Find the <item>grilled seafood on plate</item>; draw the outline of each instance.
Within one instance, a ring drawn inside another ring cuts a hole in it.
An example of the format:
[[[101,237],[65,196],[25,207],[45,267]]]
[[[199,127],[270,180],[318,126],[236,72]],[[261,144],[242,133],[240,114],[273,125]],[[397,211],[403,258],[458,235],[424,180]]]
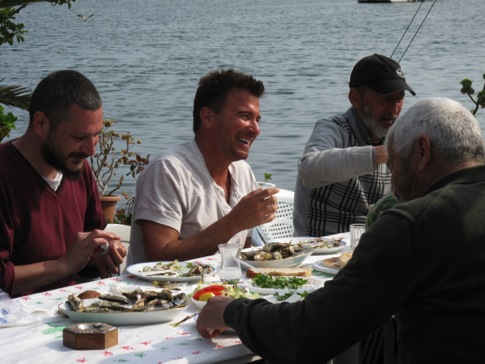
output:
[[[241,259],[249,261],[256,261],[279,260],[294,257],[307,253],[307,252],[312,249],[307,247],[302,244],[298,244],[276,242],[272,242],[265,244],[262,248],[243,251],[241,253]]]
[[[152,276],[156,275],[161,276],[173,276],[186,277],[199,276],[213,272],[215,270],[212,266],[195,262],[187,262],[183,263],[176,261],[170,262],[158,262],[151,266],[145,266],[141,269],[143,274]]]
[[[99,295],[96,299],[87,299],[83,300],[74,294],[69,295],[67,301],[70,305],[72,309],[78,312],[89,312],[93,313],[98,312],[140,312],[161,310],[165,310],[184,307],[188,305],[188,296],[182,292],[173,293],[172,291],[164,289],[160,291],[150,290],[145,291],[139,288],[132,291],[119,294],[114,294],[108,293]]]

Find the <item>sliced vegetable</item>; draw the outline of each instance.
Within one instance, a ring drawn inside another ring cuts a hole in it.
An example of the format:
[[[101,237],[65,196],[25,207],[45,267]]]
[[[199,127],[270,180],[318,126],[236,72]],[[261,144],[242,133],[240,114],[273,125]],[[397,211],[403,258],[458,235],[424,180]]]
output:
[[[198,298],[198,301],[207,301],[211,298],[215,296],[216,296],[216,294],[212,292],[204,292],[206,293],[202,293]]]
[[[200,296],[205,293],[209,292],[214,294],[215,295],[222,295],[223,292],[225,288],[223,285],[211,285],[198,290],[193,294],[193,298],[196,300],[200,300]]]
[[[218,296],[222,295],[234,298],[250,298],[252,299],[260,297],[257,293],[252,293],[246,288],[241,289],[236,285],[219,285],[215,284],[217,285],[212,285],[196,290],[192,296],[194,300],[203,301],[207,300],[213,296]],[[205,296],[203,295],[208,294]]]

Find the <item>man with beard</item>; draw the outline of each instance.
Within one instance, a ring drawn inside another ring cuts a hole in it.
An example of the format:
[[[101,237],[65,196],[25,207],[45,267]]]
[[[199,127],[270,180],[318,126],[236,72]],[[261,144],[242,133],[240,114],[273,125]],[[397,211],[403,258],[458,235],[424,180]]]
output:
[[[103,124],[103,112],[101,99],[94,85],[83,75],[75,71],[58,71],[49,75],[38,84],[32,95],[29,111],[29,124],[24,136],[0,145],[0,288],[14,297],[52,289],[75,283],[76,274],[89,269],[98,270],[102,278],[116,272],[126,253],[126,249],[115,234],[102,231],[106,225],[102,212],[94,176],[86,158],[94,153]]]
[[[394,192],[401,203],[383,213],[362,236],[349,262],[332,280],[326,282],[324,287],[310,293],[300,302],[273,304],[263,299],[253,300],[217,296],[210,299],[197,317],[197,330],[204,338],[212,338],[228,328],[233,328],[243,343],[252,351],[272,363],[325,363],[380,325],[394,314],[397,324],[398,353],[397,364],[428,364],[483,363],[485,356],[485,250],[485,230],[482,225],[485,212],[485,156],[483,138],[478,121],[467,109],[455,101],[443,98],[430,98],[416,103],[403,114],[390,129],[386,142]]]
[[[399,63],[385,56],[374,54],[361,59],[353,68],[350,78],[348,98],[352,106],[344,113],[317,122],[298,165],[298,173],[295,191],[294,236],[324,236],[348,231],[351,223],[364,223],[370,206],[390,191],[390,173],[385,164],[387,160],[387,152],[383,144],[387,132],[398,116],[403,106],[405,90],[415,95],[411,87],[407,84]]]
[[[248,157],[250,147],[260,133],[260,114],[259,99],[264,93],[264,84],[249,75],[231,70],[213,71],[200,79],[194,100],[193,115],[193,129],[195,136],[192,141],[174,146],[156,157],[140,175],[137,181],[135,202],[128,259],[127,265],[147,261],[174,260],[185,260],[213,254],[218,251],[218,245],[231,240],[247,247],[252,243],[249,233],[254,226],[269,222],[275,217],[277,188],[258,189],[255,177],[250,167],[244,160]]]

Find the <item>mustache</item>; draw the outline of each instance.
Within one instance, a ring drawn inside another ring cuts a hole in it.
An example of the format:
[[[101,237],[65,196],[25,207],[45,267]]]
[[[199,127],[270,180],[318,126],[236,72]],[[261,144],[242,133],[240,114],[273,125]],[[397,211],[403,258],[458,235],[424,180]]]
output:
[[[398,115],[390,113],[384,113],[386,114],[381,114],[380,117],[382,119],[391,119],[396,120],[398,116]]]
[[[84,153],[80,152],[73,152],[68,155],[68,157],[70,157],[78,159],[85,159],[89,157],[89,154]]]

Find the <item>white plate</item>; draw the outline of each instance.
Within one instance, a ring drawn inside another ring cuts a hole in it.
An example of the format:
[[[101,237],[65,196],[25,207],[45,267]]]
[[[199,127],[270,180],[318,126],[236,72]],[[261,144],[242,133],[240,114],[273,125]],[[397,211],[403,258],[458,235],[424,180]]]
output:
[[[99,322],[114,325],[140,325],[160,323],[168,322],[175,318],[179,314],[187,308],[187,306],[174,308],[165,310],[161,310],[140,312],[113,312],[103,313],[81,312],[74,311],[69,304],[66,302],[59,305],[59,310],[73,320],[77,322]]]
[[[333,240],[337,238],[333,237],[323,237],[319,238],[311,237],[292,237],[288,238],[285,238],[273,240],[272,239],[271,243],[277,242],[286,243],[293,243],[295,244],[301,242],[309,244],[315,243],[317,239],[324,239]],[[347,244],[344,240],[341,240],[341,244],[342,245],[330,248],[323,247],[314,249],[313,254],[329,254],[337,252],[343,249]]]
[[[149,275],[149,273],[142,272],[144,267],[154,267],[158,262],[146,262],[144,263],[140,263],[129,266],[126,269],[127,272],[139,278],[150,281],[159,281],[182,282],[197,282],[201,280],[201,276],[191,276],[187,277],[179,275],[189,271],[187,267],[188,262],[179,262],[178,264],[182,265],[183,267],[180,273],[175,272],[175,275],[166,276],[164,275]],[[170,262],[160,262],[163,263],[172,263]]]
[[[276,260],[257,261],[249,260],[241,260],[241,261],[250,265],[256,268],[279,268],[292,267],[300,265],[305,259],[313,253],[313,250],[309,250],[309,251],[303,254],[295,256],[288,258]]]
[[[192,297],[191,296],[191,300],[195,306],[199,309],[201,309],[206,305],[207,301],[202,301],[196,300]]]
[[[331,268],[324,265],[322,261],[320,261],[313,264],[312,268],[318,271],[333,275],[335,275],[337,274],[339,270],[335,268]]]
[[[263,298],[272,303],[276,303],[289,302],[289,303],[301,301],[302,299],[302,298],[298,293],[294,293],[294,294],[287,298],[283,300],[279,300],[275,295],[272,295],[266,296]]]
[[[256,285],[254,285],[252,280],[248,280],[246,283],[249,290],[253,292],[257,293],[261,295],[272,295],[276,293],[282,294],[290,291],[301,292],[308,291],[312,291],[324,285],[324,280],[312,277],[307,279],[308,282],[303,286],[297,289],[283,288],[284,289],[268,288],[262,288]],[[296,278],[301,278],[300,276]]]

